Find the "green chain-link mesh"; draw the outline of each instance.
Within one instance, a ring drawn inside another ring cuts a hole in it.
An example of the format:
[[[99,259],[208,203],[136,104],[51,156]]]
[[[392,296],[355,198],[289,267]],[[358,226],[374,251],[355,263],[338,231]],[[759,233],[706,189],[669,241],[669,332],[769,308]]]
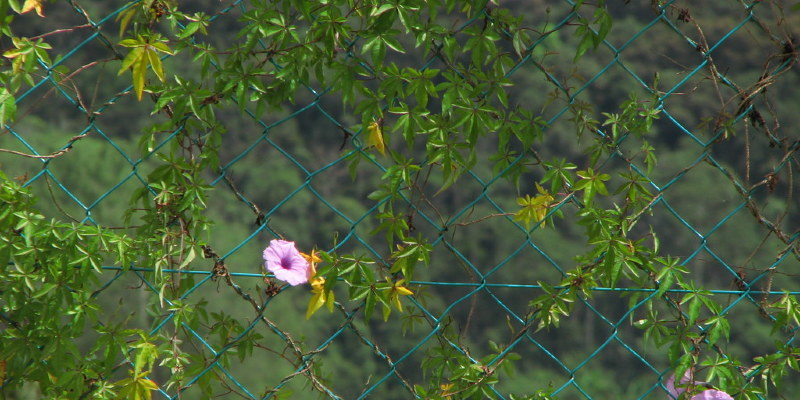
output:
[[[164,310],[205,298],[211,311],[216,298],[229,295],[228,284],[270,318],[268,323],[249,314],[230,313],[242,322],[245,330],[229,332],[224,346],[213,346],[206,333],[183,324],[184,333],[208,355],[206,366],[192,371],[184,391],[160,386],[155,398],[192,398],[191,386],[213,377],[244,398],[270,398],[275,392],[263,393],[263,386],[279,388],[303,377],[304,369],[324,360],[338,346],[365,346],[372,355],[358,381],[324,385],[330,398],[365,397],[412,397],[410,377],[418,375],[418,358],[434,344],[464,348],[441,335],[454,315],[472,325],[464,334],[482,342],[482,324],[525,325],[527,301],[539,293],[540,286],[533,281],[514,280],[520,269],[536,268],[542,280],[562,277],[574,249],[562,249],[559,240],[538,239],[513,219],[514,199],[500,175],[505,171],[472,170],[461,179],[458,197],[442,202],[447,216],[438,216],[409,198],[408,207],[417,209],[414,226],[433,240],[435,262],[455,265],[451,280],[426,280],[424,271],[412,285],[433,293],[444,293],[442,306],[411,300],[426,321],[397,345],[392,342],[400,333],[400,326],[362,324],[360,310],[340,307],[329,318],[324,340],[303,343],[302,361],[296,374],[270,378],[270,385],[237,380],[237,372],[254,368],[267,375],[273,374],[270,365],[223,363],[220,356],[237,348],[240,339],[255,334],[287,343],[286,357],[296,357],[291,348],[304,339],[286,336],[286,332],[303,332],[302,327],[282,329],[271,321],[290,311],[299,313],[305,304],[282,301],[283,296],[251,298],[247,289],[264,284],[259,252],[271,238],[283,236],[307,246],[314,244],[291,229],[291,221],[305,216],[283,214],[289,204],[297,201],[340,231],[337,246],[379,257],[384,251],[372,247],[369,235],[377,204],[357,215],[338,197],[320,189],[322,181],[347,175],[347,160],[351,153],[364,151],[362,135],[348,130],[354,121],[341,121],[337,96],[309,83],[306,94],[298,98],[294,110],[273,114],[244,113],[226,135],[243,135],[247,144],[235,149],[226,148],[219,174],[208,180],[217,189],[208,207],[221,209],[234,221],[251,229],[248,237],[224,238],[216,248],[218,260],[226,260],[228,281],[206,264],[168,273],[196,275],[194,286],[177,299],[163,298]],[[758,2],[730,4],[737,21],[723,36],[701,43],[677,23],[669,4],[655,7],[649,20],[618,19],[614,30],[628,32],[626,40],[606,40],[596,49],[598,64],[582,67],[580,84],[568,79],[569,67],[545,67],[532,56],[537,46],[549,46],[545,35],[506,76],[518,86],[531,79],[544,79],[575,103],[595,89],[610,90],[625,83],[642,93],[657,94],[661,113],[660,130],[692,157],[659,154],[662,171],[649,174],[632,164],[657,196],[651,206],[652,213],[671,215],[673,224],[660,234],[668,252],[672,241],[691,244],[691,249],[680,248],[683,266],[706,266],[731,284],[709,292],[731,298],[723,314],[757,313],[764,298],[792,287],[768,287],[774,271],[799,266],[791,251],[779,252],[772,265],[759,265],[744,279],[740,267],[727,258],[737,243],[722,243],[737,236],[725,229],[732,220],[753,218],[741,193],[715,192],[719,184],[731,185],[730,173],[711,149],[727,132],[719,128],[711,136],[682,121],[688,106],[682,99],[697,91],[717,50],[761,33]],[[132,101],[131,88],[122,88],[117,96],[105,99],[83,99],[49,73],[18,97],[19,110],[46,105],[47,114],[86,120],[85,127],[55,149],[35,144],[36,129],[8,125],[4,146],[41,157],[25,159],[25,185],[37,189],[42,196],[57,199],[62,212],[84,223],[102,225],[119,217],[104,214],[105,203],[126,201],[132,189],[148,186],[149,158],[178,135],[179,130],[161,133],[157,146],[143,156],[118,139],[137,134],[127,129],[143,126],[148,116],[125,113],[126,102]],[[627,314],[614,314],[604,302],[619,302],[619,292],[649,289],[597,287],[592,301],[583,301],[574,318],[591,327],[584,349],[560,345],[547,331],[529,331],[515,338],[506,349],[537,360],[534,364],[555,372],[548,380],[557,398],[598,398],[580,376],[590,369],[600,370],[612,383],[627,387],[631,372],[613,371],[614,359],[631,360],[652,379],[633,389],[637,398],[666,398],[662,383],[669,369],[658,349],[639,346],[629,322],[645,299],[632,306]],[[124,7],[105,15],[92,13],[77,3],[69,2],[75,18],[84,19],[85,26],[72,32],[70,48],[57,49],[63,56],[46,70],[71,62],[88,47],[111,48],[115,19]],[[672,52],[689,52],[680,75],[666,78],[657,90],[650,85],[652,71],[636,71],[626,57],[630,49],[646,48],[653,35],[671,36]],[[474,236],[469,223],[489,214],[498,215],[491,223],[500,226],[512,251],[475,260],[470,249],[461,248],[457,229]],[[109,277],[94,295],[115,298],[121,290],[136,296],[135,286],[151,289],[149,296],[157,300],[159,291],[145,276],[148,266],[103,266]],[[287,143],[284,134],[304,135],[303,129],[341,136],[346,140],[339,157],[329,160]],[[281,161],[267,164],[290,169],[301,183],[291,188],[273,179],[269,169],[245,172],[238,169],[244,160],[265,155]],[[87,171],[60,171],[60,158],[81,157],[83,146],[102,146],[102,160],[85,160]],[[217,10],[213,24],[234,24],[248,6],[246,1],[236,1]],[[548,135],[558,135],[570,113],[568,105],[547,115]],[[94,167],[117,171],[120,179],[113,185],[100,187],[91,180]],[[236,186],[236,174],[254,174],[264,188],[257,194]],[[359,165],[359,176],[380,176],[385,170],[378,157],[374,163]],[[434,56],[426,60],[403,60],[416,68],[447,68],[447,64]],[[475,306],[498,316],[494,321],[469,321],[469,310]],[[154,315],[153,333],[159,333],[175,316],[175,311]],[[794,153],[768,166],[775,172],[800,164]],[[554,33],[575,19],[575,11],[552,17]],[[717,182],[691,181],[694,171],[711,169]],[[720,84],[740,90],[735,77],[720,70]],[[734,126],[747,123],[748,103],[733,120]],[[611,170],[627,160],[612,155],[603,165]],[[714,214],[712,226],[697,226],[698,215]],[[783,246],[796,246],[798,233],[782,236]],[[512,389],[498,385],[494,390],[500,399],[524,385]],[[460,30],[489,17],[485,12],[462,24]],[[299,121],[310,117],[330,124],[310,127]],[[267,206],[258,197],[267,191],[278,201]],[[518,371],[520,379],[536,379],[536,371]],[[569,220],[556,220],[556,229],[571,229]],[[365,205],[370,202],[345,188],[340,189]],[[683,185],[689,187],[680,198],[673,195]],[[763,235],[775,228],[761,223]],[[317,238],[329,237],[328,232],[314,232]],[[566,211],[571,203],[558,205]],[[230,222],[219,220],[217,228]]]

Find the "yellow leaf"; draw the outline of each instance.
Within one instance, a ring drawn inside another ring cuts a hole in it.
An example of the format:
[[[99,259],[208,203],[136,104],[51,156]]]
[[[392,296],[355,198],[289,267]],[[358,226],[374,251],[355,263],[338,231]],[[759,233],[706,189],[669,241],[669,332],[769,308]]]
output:
[[[306,314],[306,319],[308,319],[326,303],[326,297],[324,292],[320,291],[314,295],[309,303]]]
[[[413,295],[413,292],[409,289],[403,285],[407,279],[403,278],[398,280],[392,284],[393,290],[394,291],[395,291],[400,295]]]
[[[158,55],[152,46],[146,46],[145,51],[147,55],[148,60],[154,72],[161,82],[164,82],[165,80],[162,63]]]
[[[449,383],[445,384],[440,384],[440,389],[442,397],[443,395],[446,399],[450,399],[451,397],[450,391],[453,389],[454,385],[453,383]]]
[[[117,15],[116,21],[120,21],[120,29],[119,34],[120,38],[123,37],[125,31],[132,18],[136,15],[137,9],[131,6],[130,8]]]
[[[323,291],[325,283],[325,278],[321,277],[316,277],[311,280],[311,282],[312,292],[317,293],[319,293]]]
[[[402,303],[399,296],[404,296],[413,295],[413,292],[403,285],[406,279],[400,279],[392,284],[392,291],[390,295],[390,301],[394,304],[396,309],[401,312],[403,311]]]
[[[156,390],[159,388],[158,387],[152,380],[144,378],[140,378],[142,379],[138,379],[139,385],[144,388],[150,390]]]
[[[400,300],[400,296],[397,294],[393,294],[391,299],[393,303],[394,303],[396,308],[399,312],[403,312],[402,302]]]
[[[24,14],[34,9],[39,17],[44,17],[42,9],[42,0],[26,0],[19,14]]]
[[[536,220],[537,222],[541,221],[541,227],[544,228],[546,227],[546,221],[543,221],[547,213],[547,209],[546,207],[544,208],[538,208],[534,210]]]
[[[130,51],[127,56],[123,59],[120,70],[118,71],[118,75],[120,75],[129,69],[136,62],[143,56],[143,51],[144,51],[142,47],[137,47]]]
[[[142,57],[134,63],[132,72],[133,78],[134,89],[138,100],[141,100],[145,84],[145,78],[147,65],[147,61]]]
[[[374,147],[382,154],[380,155],[385,155],[385,144],[382,130],[381,126],[379,122],[373,122],[368,126],[367,131],[368,135],[367,140],[367,147]]]
[[[333,312],[334,307],[335,297],[333,291],[329,291],[326,296],[326,305],[328,309],[329,312]]]
[[[400,295],[413,295],[413,292],[407,288],[403,286],[396,286],[395,288]]]

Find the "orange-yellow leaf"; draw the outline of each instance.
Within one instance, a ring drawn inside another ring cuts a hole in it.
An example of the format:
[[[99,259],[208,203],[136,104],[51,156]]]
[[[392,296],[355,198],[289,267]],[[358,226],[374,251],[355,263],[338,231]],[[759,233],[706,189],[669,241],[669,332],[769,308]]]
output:
[[[42,0],[26,0],[19,14],[24,14],[31,11],[31,10],[35,10],[40,17],[44,17],[42,9]]]
[[[316,265],[322,261],[318,254],[320,253],[313,248],[309,255],[305,253],[300,253],[303,258],[309,263],[310,267],[308,273],[308,279],[313,282],[311,283],[314,288],[314,279],[316,275]],[[323,284],[324,284],[324,278],[320,278]]]
[[[300,253],[302,257],[306,259],[309,263],[314,264],[318,263],[322,261],[320,257],[319,256],[319,252],[315,250],[317,249],[312,249],[312,251],[308,254],[304,253]]]

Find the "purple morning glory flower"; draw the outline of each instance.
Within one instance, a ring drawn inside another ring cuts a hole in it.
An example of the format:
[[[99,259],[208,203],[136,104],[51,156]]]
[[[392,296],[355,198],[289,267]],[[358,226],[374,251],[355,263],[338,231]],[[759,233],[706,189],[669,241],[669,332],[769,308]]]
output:
[[[680,382],[679,387],[675,388],[675,378],[674,374],[665,382],[665,386],[670,395],[669,399],[677,399],[680,395],[682,393],[686,391],[686,386],[688,386],[690,377],[690,371],[687,370]],[[716,389],[707,389],[691,397],[691,400],[733,400],[733,397],[727,393]],[[694,385],[707,385],[703,382],[695,382]]]
[[[310,267],[309,263],[296,248],[294,242],[282,240],[271,240],[269,246],[262,252],[266,270],[274,274],[275,278],[284,281],[293,286],[303,284],[308,282],[308,276]]]

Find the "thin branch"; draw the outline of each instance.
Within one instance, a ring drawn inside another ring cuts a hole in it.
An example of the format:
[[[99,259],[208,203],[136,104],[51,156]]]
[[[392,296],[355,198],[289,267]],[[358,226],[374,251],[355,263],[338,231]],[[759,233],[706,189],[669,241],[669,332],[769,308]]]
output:
[[[89,135],[90,132],[87,132],[80,135],[73,136],[69,141],[67,146],[63,149],[59,150],[48,155],[40,155],[30,154],[13,150],[0,148],[0,152],[8,153],[24,157],[40,159],[51,159],[56,158],[63,155],[67,153],[72,149],[72,145],[79,140]]]

